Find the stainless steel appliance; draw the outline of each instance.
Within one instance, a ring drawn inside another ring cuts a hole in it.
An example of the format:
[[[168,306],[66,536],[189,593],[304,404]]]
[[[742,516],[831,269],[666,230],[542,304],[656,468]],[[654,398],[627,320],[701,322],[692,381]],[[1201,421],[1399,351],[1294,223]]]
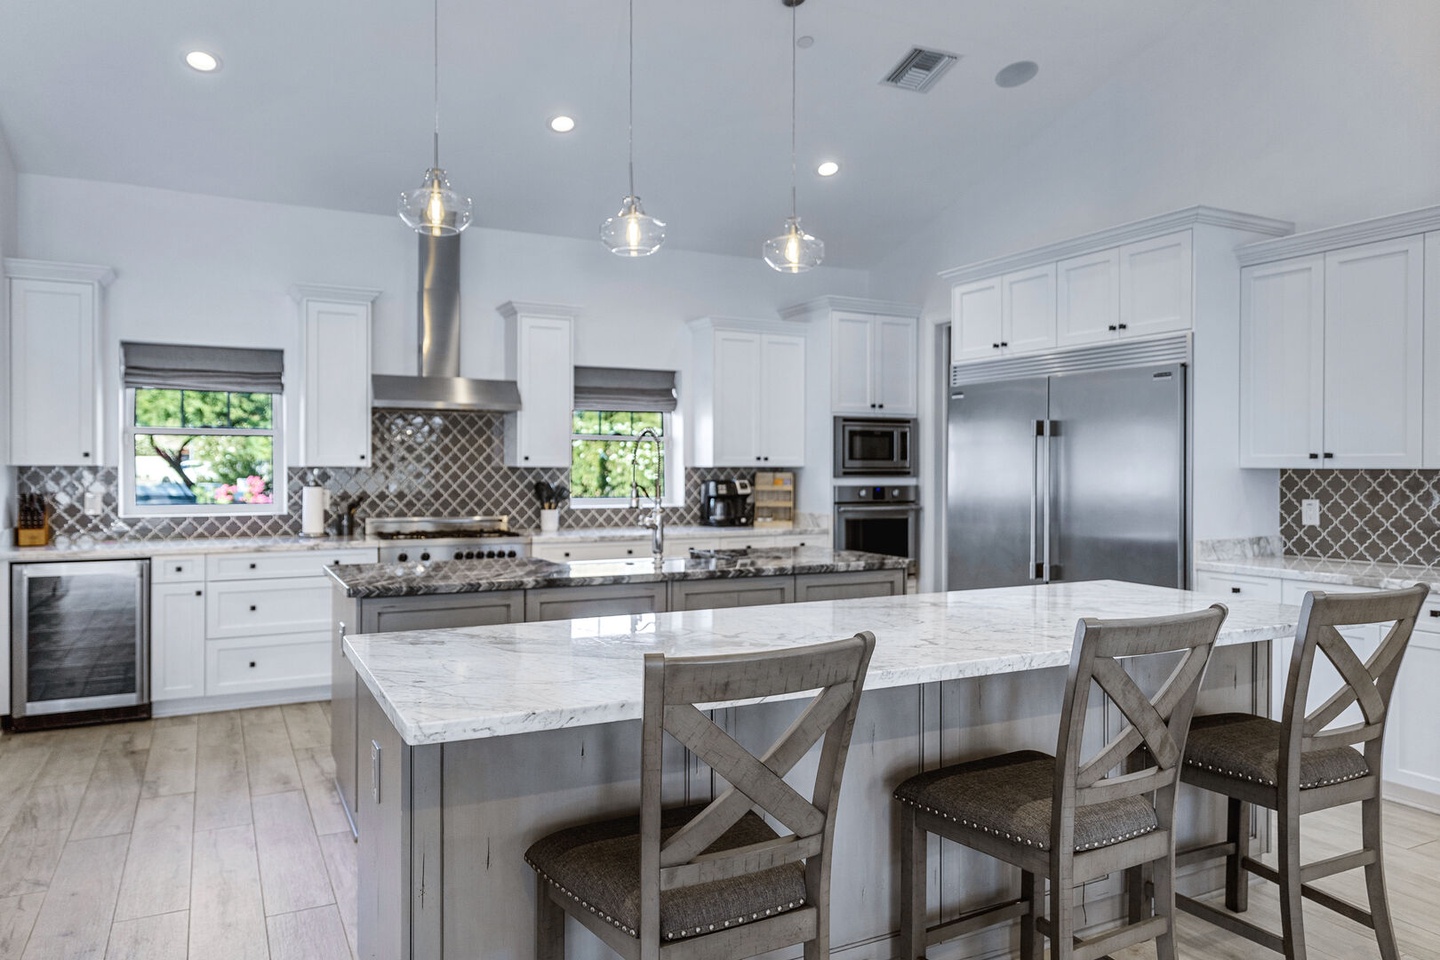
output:
[[[865,486],[836,486],[834,493],[834,545],[836,550],[855,550],[909,558],[914,563],[919,559],[919,518],[918,487],[914,485]]]
[[[701,497],[702,522],[708,525],[719,526],[750,525],[753,521],[754,511],[751,483],[744,479],[706,481],[702,484]]]
[[[149,716],[149,560],[104,561],[14,564],[11,569],[12,723],[15,729],[28,729]]]
[[[918,466],[914,445],[916,421],[903,419],[881,419],[836,417],[834,421],[834,477],[872,476],[916,476]]]
[[[370,518],[364,522],[367,537],[393,542],[379,548],[379,562],[426,562],[448,560],[511,558],[527,556],[526,539],[515,536],[509,529],[507,516],[476,516],[472,517],[432,517]]]
[[[948,587],[962,589],[1060,581],[1115,579],[1173,587],[1184,586],[1187,566],[1187,448],[1186,365],[1172,363],[952,386],[948,424]]]

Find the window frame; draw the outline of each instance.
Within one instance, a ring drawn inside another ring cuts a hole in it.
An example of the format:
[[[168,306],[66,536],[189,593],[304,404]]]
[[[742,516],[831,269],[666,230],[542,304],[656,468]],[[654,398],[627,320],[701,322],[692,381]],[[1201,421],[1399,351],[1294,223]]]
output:
[[[288,473],[286,464],[284,431],[285,417],[284,393],[273,393],[272,424],[270,429],[195,427],[142,427],[135,424],[136,389],[180,389],[164,387],[123,387],[120,452],[118,514],[125,518],[156,517],[195,517],[288,516]],[[136,479],[135,442],[138,435],[177,436],[269,436],[272,440],[272,502],[267,504],[188,504],[142,505],[135,502]]]
[[[661,456],[664,467],[661,506],[666,507],[679,507],[684,505],[684,472],[680,454],[683,447],[678,441],[675,431],[678,418],[670,411],[639,410],[629,411],[612,410],[600,411],[589,410],[581,411],[576,408],[571,411],[571,434],[572,463],[569,470],[573,470],[573,443],[577,440],[590,440],[607,442],[628,441],[631,435],[601,434],[580,434],[573,431],[574,413],[579,412],[637,413],[659,413],[662,418]],[[569,507],[577,510],[631,508],[630,497],[575,497],[572,489]],[[649,498],[642,498],[641,509],[649,505]]]

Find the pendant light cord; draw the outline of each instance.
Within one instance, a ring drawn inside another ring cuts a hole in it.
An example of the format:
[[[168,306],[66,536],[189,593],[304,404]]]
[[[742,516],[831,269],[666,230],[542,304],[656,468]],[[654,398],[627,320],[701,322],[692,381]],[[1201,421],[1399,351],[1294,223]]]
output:
[[[634,19],[633,14],[634,0],[629,0],[629,15],[628,38],[629,51],[628,82],[628,106],[629,116],[628,120],[629,180],[629,196],[633,198],[635,193],[634,187],[633,138],[634,40]]]
[[[792,60],[792,206],[792,219],[796,219],[798,215],[797,192],[797,178],[796,115],[797,84],[796,75],[797,9],[799,0],[791,3],[792,19],[792,40],[791,44]]]
[[[434,160],[433,167],[439,169],[439,162],[438,144],[439,138],[439,118],[438,69],[438,0],[434,0],[432,24],[432,51],[434,122],[433,142]]]

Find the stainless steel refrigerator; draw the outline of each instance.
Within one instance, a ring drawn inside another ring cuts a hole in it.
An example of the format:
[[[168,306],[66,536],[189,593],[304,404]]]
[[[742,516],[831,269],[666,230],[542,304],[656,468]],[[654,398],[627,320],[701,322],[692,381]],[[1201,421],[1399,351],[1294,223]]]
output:
[[[1073,373],[952,386],[948,415],[948,585],[951,590],[1064,581],[1114,579],[1174,587],[1185,586],[1187,571],[1186,365],[1176,364]]]

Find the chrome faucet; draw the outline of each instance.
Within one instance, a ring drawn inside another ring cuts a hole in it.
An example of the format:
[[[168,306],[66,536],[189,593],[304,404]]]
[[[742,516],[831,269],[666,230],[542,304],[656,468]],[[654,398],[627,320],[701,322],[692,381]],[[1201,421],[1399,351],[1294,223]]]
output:
[[[649,515],[641,521],[642,526],[652,529],[652,551],[654,563],[658,567],[663,563],[664,553],[664,524],[662,508],[662,497],[663,463],[659,464],[653,491],[645,491],[638,481],[638,457],[641,443],[648,439],[655,443],[658,450],[663,452],[663,445],[660,436],[651,428],[646,428],[636,437],[636,444],[631,463],[632,483],[631,507],[639,509],[642,493],[653,500]]]

